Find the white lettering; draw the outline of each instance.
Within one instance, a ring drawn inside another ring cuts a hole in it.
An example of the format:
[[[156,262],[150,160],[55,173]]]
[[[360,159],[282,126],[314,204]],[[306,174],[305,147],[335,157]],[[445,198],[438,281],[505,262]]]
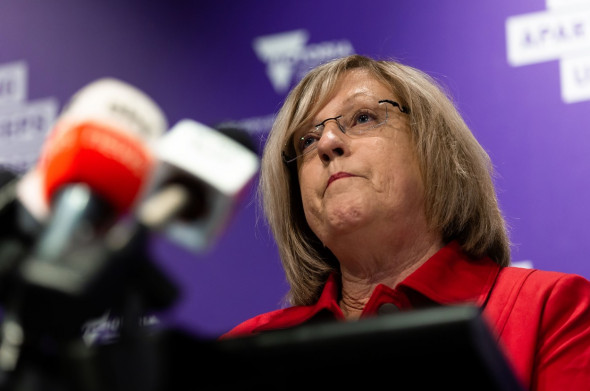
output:
[[[506,28],[508,52],[508,60],[512,66],[517,66],[558,59],[570,54],[574,54],[590,50],[590,11],[583,12],[577,11],[559,12],[542,12],[511,17],[506,21]]]
[[[46,135],[52,127],[56,117],[58,109],[58,104],[56,100],[52,99],[45,99],[24,104],[13,106],[8,109],[0,110],[0,164],[4,166],[9,166],[19,171],[24,171],[35,163]]]
[[[571,103],[590,99],[590,0],[547,0],[548,12],[539,12],[509,17],[506,22],[507,55],[509,63],[513,66],[519,66],[553,60],[560,60],[561,95],[564,102]]]
[[[24,102],[26,98],[27,86],[27,67],[25,62],[15,62],[12,63],[0,65],[0,105]]]
[[[111,317],[110,311],[108,311],[99,318],[87,321],[82,327],[82,337],[85,343],[89,346],[112,342],[118,338],[121,325],[121,321],[120,317]],[[153,315],[144,315],[137,320],[140,327],[149,327],[159,324],[159,319]]]
[[[560,73],[562,96],[563,101],[567,103],[572,103],[590,99],[590,54],[585,56],[567,58],[560,61]]]

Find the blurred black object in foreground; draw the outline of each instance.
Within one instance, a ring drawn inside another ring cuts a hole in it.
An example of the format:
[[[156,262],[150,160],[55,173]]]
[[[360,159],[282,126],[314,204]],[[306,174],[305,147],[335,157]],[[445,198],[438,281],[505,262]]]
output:
[[[200,389],[218,389],[295,390],[322,387],[333,389],[343,386],[370,389],[397,387],[416,389],[488,390],[523,390],[496,343],[478,308],[469,306],[443,307],[392,314],[351,322],[335,322],[309,325],[252,336],[216,341],[201,341],[183,332],[168,332],[159,339],[163,390],[180,389],[188,385]]]

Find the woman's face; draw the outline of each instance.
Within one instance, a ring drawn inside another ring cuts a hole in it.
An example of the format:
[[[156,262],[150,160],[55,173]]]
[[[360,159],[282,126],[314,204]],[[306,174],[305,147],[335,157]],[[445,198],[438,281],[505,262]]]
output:
[[[424,189],[418,164],[411,141],[408,116],[390,104],[387,123],[375,131],[352,138],[342,132],[335,121],[327,121],[321,138],[315,141],[317,148],[298,162],[298,174],[303,206],[308,224],[324,245],[333,250],[344,243],[338,239],[350,238],[369,244],[371,238],[386,236],[395,241],[409,241],[427,227],[424,211]],[[390,88],[373,78],[366,70],[350,70],[343,76],[333,96],[318,112],[313,123],[317,124],[329,118],[345,115],[360,101],[375,102],[384,99],[400,102]]]

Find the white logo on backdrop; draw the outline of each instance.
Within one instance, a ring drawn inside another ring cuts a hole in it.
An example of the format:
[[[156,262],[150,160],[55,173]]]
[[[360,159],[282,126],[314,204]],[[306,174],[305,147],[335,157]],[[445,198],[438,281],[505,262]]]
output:
[[[48,98],[27,102],[28,70],[25,62],[20,61],[0,65],[0,166],[6,167],[19,172],[25,171],[33,165],[37,159],[46,134],[55,120],[58,108],[57,100],[53,98]]]
[[[509,17],[506,21],[507,55],[509,64],[516,67],[549,61],[559,60],[560,68],[561,96],[564,103],[572,103],[586,100],[590,100],[590,0],[546,0],[547,11],[543,11]]]
[[[347,40],[327,41],[308,45],[309,34],[306,30],[300,29],[271,35],[256,37],[253,42],[253,48],[258,58],[267,65],[266,72],[276,92],[282,94],[287,92],[294,81],[301,79],[308,71],[321,63],[332,59],[346,56],[354,53],[353,45]]]
[[[303,78],[308,71],[320,64],[335,58],[343,57],[354,53],[354,49],[351,43],[347,40],[325,41],[317,43],[309,43],[309,34],[306,30],[301,29],[281,33],[257,37],[253,40],[252,47],[258,58],[266,64],[266,73],[275,91],[280,94],[285,94],[289,91],[290,87]],[[263,116],[255,117],[232,121],[227,121],[219,125],[228,126],[234,126],[244,129],[250,133],[265,133],[269,131],[274,121],[274,113]]]

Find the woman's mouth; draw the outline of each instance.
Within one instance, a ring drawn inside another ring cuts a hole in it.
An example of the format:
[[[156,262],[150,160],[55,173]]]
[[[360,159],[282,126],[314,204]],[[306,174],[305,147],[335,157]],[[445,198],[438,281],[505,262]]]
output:
[[[329,179],[326,187],[327,187],[333,182],[339,179],[349,177],[355,176],[354,175],[344,172],[339,172],[337,173],[332,175]]]

